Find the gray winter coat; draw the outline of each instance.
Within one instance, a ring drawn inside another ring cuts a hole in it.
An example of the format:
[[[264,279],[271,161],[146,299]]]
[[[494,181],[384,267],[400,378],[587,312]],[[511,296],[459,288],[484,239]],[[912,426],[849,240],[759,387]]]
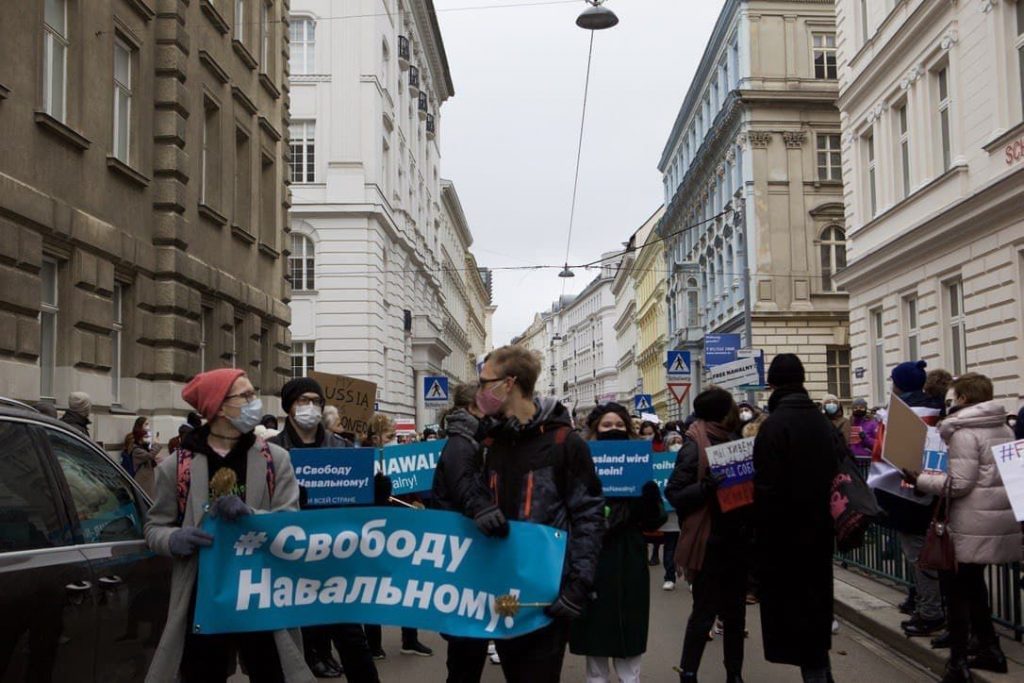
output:
[[[145,524],[145,534],[148,545],[157,554],[172,557],[169,545],[170,534],[182,526],[200,526],[209,496],[208,468],[205,454],[195,452],[191,466],[191,483],[183,521],[178,525],[177,484],[177,458],[166,458],[156,469],[155,501]],[[198,557],[194,554],[185,558],[174,557],[168,618],[146,679],[146,683],[164,683],[177,680],[189,617],[189,603],[197,580]],[[258,440],[248,451],[246,475],[246,503],[260,513],[298,509],[299,490],[288,453],[275,445],[268,444],[274,462],[275,484],[273,499],[269,496],[266,479],[266,461]],[[305,662],[300,634],[297,630],[277,631],[274,636],[286,682],[316,683]]]
[[[977,564],[999,564],[1020,561],[1022,556],[1022,539],[1020,525],[1016,520],[994,458],[990,448],[1014,440],[1013,431],[1006,425],[1006,411],[1000,404],[992,401],[965,407],[942,422],[940,428],[941,437],[948,445],[949,475],[952,481],[951,493],[953,500],[950,513],[950,528],[958,562]],[[922,473],[917,481],[917,489],[939,496],[945,488],[947,476],[940,473]]]

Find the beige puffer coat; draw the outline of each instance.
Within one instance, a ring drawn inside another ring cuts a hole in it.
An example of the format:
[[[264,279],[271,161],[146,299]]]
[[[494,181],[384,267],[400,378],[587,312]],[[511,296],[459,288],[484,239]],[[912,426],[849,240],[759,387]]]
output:
[[[1020,561],[1022,556],[1022,540],[1020,524],[1016,520],[990,448],[1013,440],[1013,433],[1006,423],[1006,411],[1000,404],[992,401],[965,407],[942,422],[940,432],[949,449],[949,475],[952,479],[952,505],[950,515],[950,525],[958,563],[997,564]],[[946,475],[925,473],[919,477],[917,484],[919,490],[936,495],[943,493],[946,482]]]

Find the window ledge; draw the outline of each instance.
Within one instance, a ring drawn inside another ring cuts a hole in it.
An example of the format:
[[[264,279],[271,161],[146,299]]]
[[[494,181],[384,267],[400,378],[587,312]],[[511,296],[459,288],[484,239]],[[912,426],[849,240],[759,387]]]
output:
[[[261,85],[271,96],[275,100],[279,99],[281,95],[280,90],[275,85],[271,77],[267,73],[261,72],[259,75],[259,80]]]
[[[1021,122],[1007,131],[998,135],[989,142],[983,145],[983,149],[990,154],[994,153],[1005,145],[1016,140],[1019,137],[1024,136],[1024,122]]]
[[[227,34],[230,28],[227,22],[221,13],[216,8],[212,0],[201,0],[201,9],[211,23],[222,35]]]
[[[148,22],[156,16],[156,12],[149,4],[147,0],[128,0],[128,3],[135,12],[143,19]]]
[[[121,160],[113,156],[107,156],[107,166],[112,170],[122,175],[130,181],[142,188],[148,187],[151,179],[133,168]]]
[[[254,57],[245,45],[237,39],[232,39],[232,46],[235,52],[250,70],[255,70],[258,64]]]
[[[274,259],[280,258],[280,252],[276,249],[270,245],[260,241],[258,249],[261,253]]]
[[[6,86],[0,83],[0,100],[6,99],[10,93],[10,89]]]
[[[212,207],[207,204],[200,202],[198,206],[198,212],[200,216],[220,227],[222,227],[227,224],[227,218]]]
[[[319,291],[315,289],[311,290],[308,289],[298,290],[293,289],[292,292],[293,297],[296,296],[300,296],[304,298],[317,296],[319,293]]]
[[[250,232],[248,228],[237,224],[232,224],[231,226],[232,236],[250,245],[256,243],[256,237]]]
[[[42,111],[35,111],[35,122],[44,129],[57,137],[62,141],[76,148],[81,151],[88,149],[91,145],[91,141],[75,130],[66,124],[56,119],[47,113]]]

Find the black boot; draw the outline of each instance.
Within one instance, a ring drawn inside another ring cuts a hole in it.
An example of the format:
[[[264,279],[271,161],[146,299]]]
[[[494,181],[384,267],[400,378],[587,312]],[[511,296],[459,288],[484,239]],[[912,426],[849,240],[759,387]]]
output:
[[[739,673],[727,673],[726,683],[744,683],[742,678]]]
[[[951,645],[951,634],[947,631],[931,640],[930,643],[932,649],[948,649]]]
[[[679,673],[679,679],[680,683],[698,683],[697,674],[696,672],[690,673],[685,673],[676,669]]]
[[[973,679],[965,660],[950,660],[947,664],[945,674],[939,683],[972,683]]]
[[[976,669],[994,672],[1004,674],[1008,672],[1008,667],[1006,658],[1001,649],[998,639],[989,645],[980,647],[976,653],[969,654],[967,658],[967,666],[971,669]]]

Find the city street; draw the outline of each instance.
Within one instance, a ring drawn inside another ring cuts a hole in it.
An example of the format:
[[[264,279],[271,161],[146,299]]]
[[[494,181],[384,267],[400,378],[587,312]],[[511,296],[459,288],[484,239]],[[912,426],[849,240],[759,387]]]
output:
[[[832,662],[836,682],[850,683],[863,681],[921,683],[934,680],[927,673],[867,636],[842,623],[840,631],[833,641]],[[678,664],[683,632],[690,608],[690,594],[681,582],[672,594],[661,591],[661,568],[651,572],[651,591],[652,599],[649,642],[642,669],[644,680],[671,683],[678,679],[672,667]],[[439,635],[421,632],[420,639],[435,651],[435,656],[428,658],[400,655],[399,628],[387,628],[384,632],[384,646],[389,658],[377,664],[381,679],[386,682],[418,680],[424,683],[443,681],[445,676],[445,644]],[[768,664],[763,661],[758,610],[755,606],[748,608],[748,629],[752,632],[747,641],[745,679],[759,683],[797,683],[801,676],[796,668]],[[701,683],[721,683],[726,678],[721,663],[721,640],[717,637],[706,649],[700,677]],[[562,678],[568,683],[585,679],[583,657],[567,655]],[[487,663],[482,681],[489,683],[497,683],[503,680],[499,667]],[[239,675],[232,679],[232,683],[241,683],[248,679]]]

